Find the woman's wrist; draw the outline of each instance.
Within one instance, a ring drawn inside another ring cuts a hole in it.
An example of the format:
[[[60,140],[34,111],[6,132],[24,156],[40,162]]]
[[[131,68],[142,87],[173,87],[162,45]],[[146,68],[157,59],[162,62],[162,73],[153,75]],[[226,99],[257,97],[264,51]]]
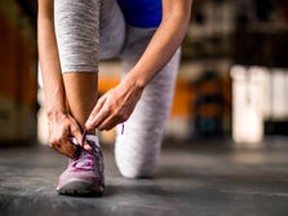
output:
[[[67,113],[65,109],[49,109],[48,111],[47,109],[47,114],[48,120],[58,119],[63,117],[68,115],[67,114]]]
[[[123,84],[127,87],[131,89],[143,90],[147,84],[147,81],[145,81],[144,76],[139,75],[137,72],[131,71],[125,78],[121,83],[122,84]]]

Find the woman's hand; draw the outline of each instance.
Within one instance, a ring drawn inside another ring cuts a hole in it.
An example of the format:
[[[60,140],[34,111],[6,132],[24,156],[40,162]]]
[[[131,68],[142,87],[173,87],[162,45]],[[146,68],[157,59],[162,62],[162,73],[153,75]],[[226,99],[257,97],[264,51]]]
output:
[[[122,81],[118,86],[112,89],[102,96],[98,101],[96,105],[90,115],[85,125],[86,130],[91,130],[89,129],[97,128],[100,130],[109,130],[116,126],[117,124],[125,122],[129,118],[133,111],[143,92],[143,88],[132,83],[130,84],[126,81]]]
[[[76,121],[73,117],[68,114],[61,112],[49,112],[48,115],[50,138],[49,143],[50,147],[62,154],[68,157],[72,158],[76,155],[75,154],[77,147],[76,145],[72,143],[70,139],[71,137],[75,137],[78,143],[82,143],[82,135],[81,130]]]
[[[99,100],[89,117],[85,125],[86,130],[97,128],[100,130],[109,130],[116,126],[116,125],[125,121],[129,118],[141,96],[144,88],[158,73],[167,63],[179,47],[185,35],[189,22],[191,10],[192,0],[171,1],[167,0],[163,0],[163,14],[162,21],[145,51],[139,60],[123,81],[115,88],[109,91],[103,96]]]

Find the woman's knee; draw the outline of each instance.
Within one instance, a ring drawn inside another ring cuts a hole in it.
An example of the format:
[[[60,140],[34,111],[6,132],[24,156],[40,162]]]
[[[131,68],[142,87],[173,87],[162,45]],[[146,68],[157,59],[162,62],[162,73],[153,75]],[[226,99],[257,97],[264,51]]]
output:
[[[152,168],[151,166],[147,168],[147,166],[141,165],[142,166],[129,165],[129,166],[121,164],[118,164],[118,168],[120,173],[123,177],[135,179],[144,178],[149,178],[153,176],[155,169],[155,164]]]

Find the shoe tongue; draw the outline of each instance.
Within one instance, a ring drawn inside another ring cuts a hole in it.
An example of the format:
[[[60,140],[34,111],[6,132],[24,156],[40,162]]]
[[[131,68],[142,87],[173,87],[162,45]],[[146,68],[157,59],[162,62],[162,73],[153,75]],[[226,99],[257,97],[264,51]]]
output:
[[[93,161],[93,156],[89,153],[85,151],[82,151],[80,155],[79,159],[78,159],[75,167],[80,168],[85,168],[90,167],[94,164],[91,163],[93,163],[92,159]]]
[[[93,143],[95,145],[99,148],[100,148],[100,146],[98,138],[96,135],[92,135],[88,134],[86,136],[86,140]],[[72,137],[71,140],[74,145],[80,145],[81,147],[81,143],[78,143],[75,137]]]
[[[83,149],[81,149],[79,153],[80,153],[78,157],[71,161],[74,165],[74,167],[85,169],[87,168],[91,168],[93,165],[93,159],[95,156],[95,152],[94,151],[96,147],[100,148],[99,142],[97,136],[93,135],[85,135],[88,142],[90,143],[93,150],[89,151],[87,151]],[[75,138],[73,138],[72,142],[74,141],[77,146],[77,142]]]
[[[93,143],[93,145],[94,145],[99,148],[100,148],[100,146],[99,141],[97,136],[93,135],[86,135],[86,138],[88,142]]]

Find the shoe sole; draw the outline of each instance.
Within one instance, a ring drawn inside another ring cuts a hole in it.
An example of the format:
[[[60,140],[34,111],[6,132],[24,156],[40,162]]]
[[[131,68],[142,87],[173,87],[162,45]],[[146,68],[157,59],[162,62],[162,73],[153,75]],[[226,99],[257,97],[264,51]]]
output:
[[[82,196],[91,197],[91,196],[95,197],[99,197],[103,196],[104,190],[104,188],[99,190],[100,189],[95,188],[95,184],[89,183],[90,182],[78,181],[73,181],[68,183],[62,187],[58,189],[57,190],[58,194],[62,195],[75,196]]]

